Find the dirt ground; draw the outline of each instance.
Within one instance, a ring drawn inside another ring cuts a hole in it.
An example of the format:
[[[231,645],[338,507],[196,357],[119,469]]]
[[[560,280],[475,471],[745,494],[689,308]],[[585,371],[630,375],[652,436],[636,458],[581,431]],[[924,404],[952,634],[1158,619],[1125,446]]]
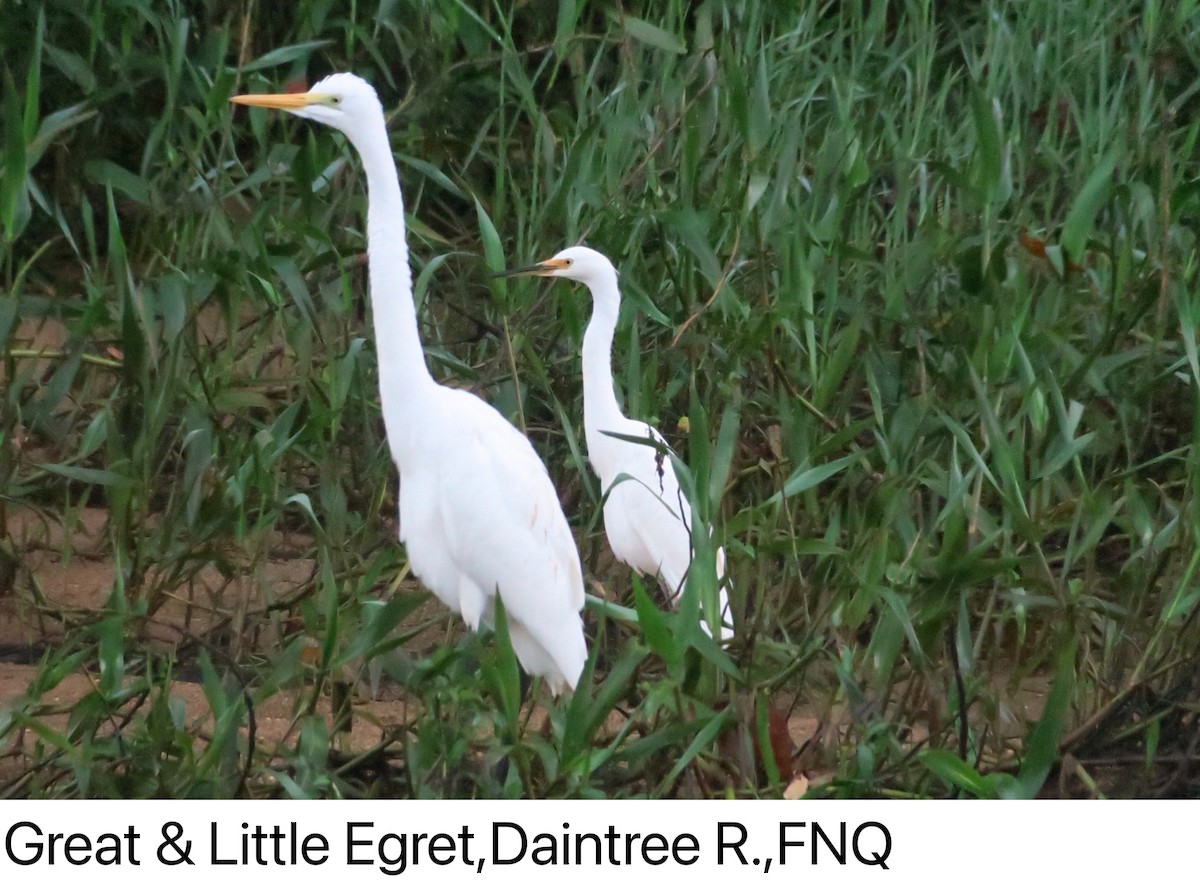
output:
[[[23,694],[37,672],[36,652],[63,635],[57,613],[82,616],[99,609],[112,591],[115,577],[113,563],[97,554],[102,549],[106,515],[101,509],[85,508],[79,512],[79,525],[69,532],[29,511],[9,512],[9,534],[31,574],[41,606],[23,592],[0,597],[0,707]],[[147,635],[166,649],[206,630],[212,618],[205,596],[220,591],[229,606],[228,583],[215,568],[205,568],[190,586],[178,589],[147,624]],[[346,751],[364,750],[377,744],[387,729],[411,721],[412,713],[402,699],[388,698],[385,691],[377,698],[356,698],[352,733],[344,739]],[[266,700],[255,711],[258,740],[270,745],[284,740],[292,727],[297,705],[297,691],[283,691]],[[62,713],[51,715],[50,723],[63,726],[73,705],[93,688],[93,675],[83,672],[66,677],[43,701]],[[312,561],[290,558],[268,561],[265,578],[280,596],[293,591],[312,574]],[[188,719],[201,725],[211,715],[200,683],[182,679],[174,681],[171,695],[183,701]],[[276,638],[260,637],[259,646],[269,645]]]
[[[35,677],[37,652],[63,636],[61,617],[83,618],[101,608],[114,588],[114,564],[105,557],[106,512],[97,508],[82,508],[75,526],[66,528],[27,509],[8,512],[9,539],[32,578],[34,593],[18,592],[0,597],[0,706],[20,697]],[[771,714],[772,741],[782,770],[794,770],[793,795],[832,777],[829,749],[851,722],[851,713],[842,706],[820,712],[815,706],[789,700]],[[213,567],[204,568],[188,586],[175,589],[146,625],[146,636],[166,650],[210,629],[216,617],[215,601],[219,601],[223,618],[241,602],[253,605],[260,599],[253,584],[232,584]],[[375,747],[398,728],[413,722],[420,713],[396,686],[383,683],[372,695],[365,686],[357,687],[350,733],[339,736],[339,749],[352,755]],[[263,750],[294,742],[296,721],[303,690],[281,690],[255,709],[256,742]],[[286,597],[310,579],[315,565],[295,552],[305,550],[304,539],[276,538],[272,549],[286,555],[267,561],[258,580],[267,582],[276,598]],[[1039,715],[1049,683],[1042,677],[1024,680],[994,722],[1006,724],[1011,737],[1019,737]],[[64,728],[73,705],[93,688],[94,675],[84,671],[67,677],[41,701],[53,709],[48,725]],[[200,683],[178,678],[172,685],[172,697],[182,701],[187,719],[202,736],[212,715]],[[909,740],[918,745],[938,726],[936,712],[945,710],[944,699],[918,699]],[[16,774],[35,737],[26,732],[17,743],[0,749],[0,781]],[[278,646],[282,639],[267,629],[248,639],[243,654]],[[440,612],[440,604],[431,599],[413,616],[420,622]],[[529,729],[539,728],[545,713],[536,707],[530,714]],[[328,694],[318,707],[332,721]],[[445,641],[444,629],[429,644]],[[905,697],[905,687],[900,686],[895,697]],[[311,640],[315,656],[319,641]]]
[[[116,581],[114,565],[108,556],[105,509],[84,507],[73,511],[74,525],[65,526],[30,509],[7,509],[4,525],[9,546],[20,557],[23,579],[15,593],[0,593],[0,708],[23,695],[35,677],[41,651],[64,637],[64,621],[83,621],[102,608]],[[280,536],[267,542],[268,558],[252,580],[230,582],[213,566],[204,567],[187,585],[171,589],[143,627],[145,638],[167,652],[218,626],[233,612],[244,614],[263,603],[259,589],[266,586],[275,600],[289,597],[313,576],[315,563],[302,555],[309,547],[305,538]],[[416,719],[417,712],[397,687],[384,684],[372,691],[357,686],[351,732],[339,736],[339,749],[353,755],[377,746],[387,734]],[[296,714],[310,695],[301,688],[278,692],[255,709],[256,743],[264,749],[295,741]],[[15,336],[26,352],[21,370],[37,375],[52,370],[68,338],[60,321],[49,317],[23,320]],[[67,677],[40,701],[52,710],[47,725],[64,728],[73,706],[93,688],[94,675],[85,670]],[[182,701],[187,719],[202,736],[212,717],[200,682],[175,679],[171,696]],[[810,742],[825,725],[805,707],[793,707],[786,713],[787,744],[792,751]],[[17,774],[36,737],[28,731],[0,749],[0,783]],[[277,648],[284,640],[267,619],[253,619],[258,632],[247,632],[238,655]],[[223,340],[227,334],[223,316],[214,309],[201,314],[197,322],[207,341]],[[436,600],[430,600],[409,618],[414,623],[426,621],[442,610]],[[540,728],[545,713],[535,705],[529,716],[529,729]],[[34,461],[57,461],[54,452],[24,452]],[[332,722],[328,695],[320,701],[320,708]],[[287,367],[258,366],[255,373],[282,371]],[[445,629],[429,639],[429,645],[446,641]],[[88,384],[104,384],[103,372]],[[320,638],[311,639],[315,656]],[[410,648],[421,649],[420,637]]]
[[[22,696],[35,676],[37,651],[63,636],[59,613],[81,617],[100,609],[111,593],[115,579],[113,562],[103,557],[106,512],[96,507],[78,510],[78,524],[68,529],[27,509],[8,512],[9,538],[32,577],[35,595],[20,592],[0,597],[0,707]],[[224,607],[231,606],[229,583],[212,567],[204,569],[190,586],[178,589],[147,625],[147,634],[166,648],[208,629],[212,616],[205,602],[207,595],[220,593]],[[354,754],[375,747],[388,732],[413,720],[416,712],[397,689],[383,685],[373,698],[363,688],[354,700],[352,731],[341,739],[341,749]],[[277,692],[254,711],[258,741],[267,748],[288,740],[293,729],[299,690]],[[54,727],[64,727],[73,705],[93,688],[94,675],[82,672],[67,677],[41,700],[55,711],[47,721]],[[313,561],[290,557],[266,562],[264,577],[279,598],[289,595],[312,575]],[[171,695],[184,703],[187,718],[201,730],[211,715],[200,683],[176,679]],[[801,747],[817,733],[821,723],[810,713],[793,711],[786,722],[793,747]],[[415,615],[414,620],[424,620],[439,611],[437,601],[429,601]],[[539,728],[543,713],[536,710],[530,718],[530,728]],[[9,746],[8,768],[0,757],[0,778],[14,762]],[[259,645],[269,645],[278,638],[260,636]],[[285,547],[294,551],[298,546],[293,538]],[[234,592],[253,593],[253,589],[234,588]],[[328,697],[322,707],[330,715]]]

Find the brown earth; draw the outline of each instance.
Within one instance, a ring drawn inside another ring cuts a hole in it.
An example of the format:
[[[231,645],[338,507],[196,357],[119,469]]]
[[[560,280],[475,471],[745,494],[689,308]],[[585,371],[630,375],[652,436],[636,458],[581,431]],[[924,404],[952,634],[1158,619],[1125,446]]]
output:
[[[112,592],[116,578],[112,561],[106,558],[106,513],[100,508],[81,508],[68,528],[31,510],[10,510],[7,520],[8,540],[30,580],[31,591],[0,595],[0,706],[22,696],[37,673],[37,651],[64,637],[63,621],[79,622],[100,609]],[[275,534],[265,547],[272,553],[252,580],[228,580],[213,566],[204,567],[185,586],[169,590],[144,626],[145,638],[164,651],[205,634],[234,615],[262,607],[264,585],[275,600],[295,595],[314,574],[314,561],[303,557],[308,538]],[[793,794],[832,778],[836,747],[853,731],[854,714],[845,706],[780,696],[772,705],[772,743],[780,772],[794,774]],[[338,749],[347,754],[359,754],[376,747],[414,722],[420,712],[398,689],[385,683],[374,692],[362,685],[353,688],[351,729],[337,738]],[[312,689],[303,687],[279,691],[255,707],[256,745],[264,753],[295,742],[298,715],[308,712]],[[1037,676],[1020,681],[986,721],[1003,732],[998,741],[1021,737],[1040,714],[1049,682]],[[937,691],[922,683],[910,695],[901,683],[892,698],[910,698],[908,742],[917,747],[945,725],[936,718],[948,707]],[[63,729],[75,703],[94,688],[95,675],[86,671],[70,675],[41,699],[50,728]],[[200,683],[176,676],[170,694],[181,701],[193,734],[203,736],[211,726],[211,713]],[[25,730],[0,749],[0,786],[19,776],[37,737]],[[253,617],[258,629],[243,640],[242,656],[278,649],[284,639],[281,627],[265,618]],[[427,650],[462,628],[452,619],[426,631],[411,648]],[[412,624],[427,622],[445,611],[431,599],[409,619]],[[743,755],[755,742],[735,729],[727,756]],[[334,722],[328,691],[318,700],[316,710]],[[526,728],[541,729],[545,712],[534,705]],[[746,758],[736,765],[742,771],[757,764]],[[622,726],[620,715],[608,726],[614,733]],[[314,662],[317,658],[318,638],[310,639]],[[753,722],[750,711],[742,719]]]
[[[99,610],[112,592],[116,576],[113,563],[101,553],[106,550],[106,512],[98,508],[80,508],[74,526],[66,527],[29,509],[10,511],[7,520],[8,538],[30,580],[34,592],[0,595],[0,706],[21,697],[35,677],[37,651],[63,637],[63,619],[78,621]],[[172,591],[145,626],[146,637],[166,650],[203,633],[241,602],[255,603],[258,595],[251,584],[231,583],[213,566],[203,568],[189,585]],[[414,720],[418,711],[396,690],[385,686],[372,698],[366,687],[357,687],[350,732],[339,737],[340,750],[354,755],[375,747],[388,735]],[[304,689],[282,690],[255,708],[256,744],[268,749],[293,740],[298,708],[310,698]],[[68,676],[40,700],[48,712],[44,722],[56,731],[65,728],[72,707],[95,687],[95,674],[82,672]],[[289,556],[266,561],[261,576],[277,599],[295,593],[313,574],[314,562],[301,557]],[[201,684],[177,678],[172,684],[171,696],[182,701],[188,722],[202,736],[211,724],[211,714]],[[17,775],[37,737],[24,731],[0,751],[0,784]],[[824,725],[805,710],[789,714],[787,727],[792,745],[802,748]],[[278,645],[280,637],[260,632],[256,642],[244,651],[251,653]],[[435,616],[442,610],[435,600],[423,605],[410,620],[419,623]],[[305,547],[303,538],[274,539],[275,548],[290,553]],[[544,722],[544,711],[538,707],[529,714],[527,728],[538,731]],[[331,703],[326,693],[317,706],[332,721]],[[445,629],[431,632],[429,646],[445,639]],[[610,726],[614,733],[621,725],[619,716]]]

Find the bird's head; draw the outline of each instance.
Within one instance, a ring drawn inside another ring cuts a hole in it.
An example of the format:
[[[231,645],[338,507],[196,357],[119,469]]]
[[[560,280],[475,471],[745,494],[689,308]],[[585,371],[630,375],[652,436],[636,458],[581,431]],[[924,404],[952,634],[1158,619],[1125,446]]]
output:
[[[531,275],[547,277],[561,277],[590,285],[607,275],[615,276],[615,269],[609,260],[602,254],[588,247],[576,246],[564,249],[548,259],[533,265],[504,272],[501,276],[524,276]]]
[[[354,141],[354,137],[366,127],[374,125],[382,118],[382,108],[374,88],[360,77],[349,73],[338,73],[325,77],[306,92],[294,93],[239,95],[231,98],[232,103],[283,110],[303,118],[320,122],[340,130]]]

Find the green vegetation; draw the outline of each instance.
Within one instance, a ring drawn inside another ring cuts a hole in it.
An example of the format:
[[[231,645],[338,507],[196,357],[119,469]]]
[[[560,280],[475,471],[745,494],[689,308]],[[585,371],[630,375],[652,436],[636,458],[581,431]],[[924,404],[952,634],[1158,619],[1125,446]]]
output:
[[[45,0],[4,4],[0,467],[0,615],[23,628],[0,644],[0,660],[36,662],[29,688],[0,707],[0,796],[779,796],[793,767],[813,796],[1200,794],[1200,503],[1196,502],[1200,195],[1200,5],[1194,0],[1057,4],[587,0],[303,2]],[[395,533],[396,485],[380,422],[363,269],[365,189],[345,143],[328,129],[228,105],[235,92],[276,90],[345,69],[372,80],[384,101],[405,188],[424,341],[436,377],[477,390],[528,431],[557,483],[599,599],[587,612],[593,657],[578,694],[541,715],[519,708],[512,652],[494,636],[470,637],[408,577]],[[615,369],[629,412],[669,430],[728,555],[740,637],[727,656],[700,635],[693,612],[713,573],[699,568],[676,614],[607,556],[597,484],[583,457],[578,349],[590,302],[571,285],[489,279],[502,263],[527,264],[581,239],[614,257],[626,297]],[[112,568],[94,607],[66,604],[44,592],[34,557],[39,543],[69,561],[73,528],[86,508],[106,513],[97,557]],[[405,710],[360,747],[345,733],[390,705]],[[794,761],[783,720],[803,714],[819,728]],[[286,729],[268,738],[261,711],[283,704]],[[82,671],[86,687],[65,710],[56,693]],[[277,578],[284,559],[304,566],[294,583]],[[53,325],[64,334],[51,348],[33,337]]]

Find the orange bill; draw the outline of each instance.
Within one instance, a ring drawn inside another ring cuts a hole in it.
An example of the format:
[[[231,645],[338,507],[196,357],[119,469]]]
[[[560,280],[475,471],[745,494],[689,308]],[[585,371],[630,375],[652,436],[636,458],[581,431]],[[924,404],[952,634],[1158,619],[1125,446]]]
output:
[[[556,259],[552,258],[529,266],[507,270],[493,275],[497,277],[508,277],[532,275],[545,276],[556,270],[562,270],[569,266],[565,259]]]

